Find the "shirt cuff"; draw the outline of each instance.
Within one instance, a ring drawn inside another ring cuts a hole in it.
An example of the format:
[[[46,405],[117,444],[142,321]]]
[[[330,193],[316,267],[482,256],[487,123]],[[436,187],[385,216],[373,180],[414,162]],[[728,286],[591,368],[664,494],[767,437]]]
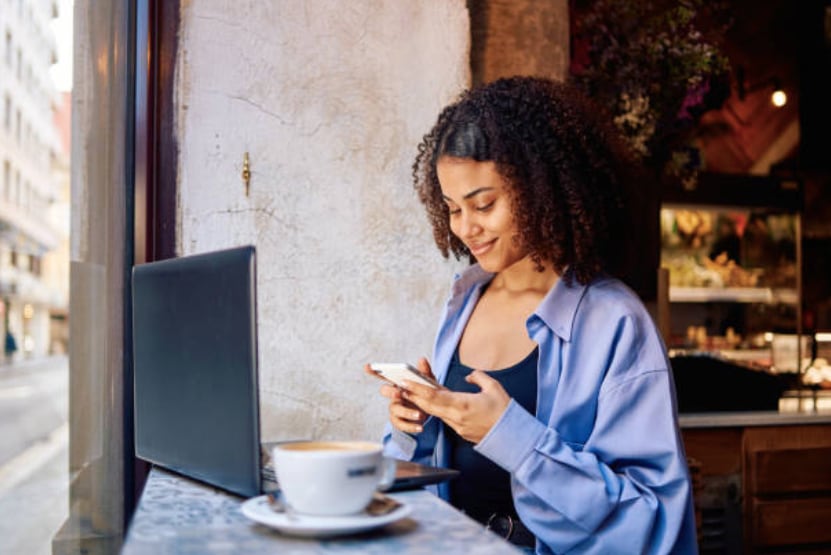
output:
[[[511,399],[510,403],[499,419],[474,449],[507,471],[512,473],[516,471],[521,464],[527,460],[528,456],[535,448],[546,429],[545,425],[538,420],[515,401]]]
[[[416,450],[417,444],[417,440],[412,436],[393,427],[389,438],[384,447],[384,454],[400,460],[412,460]]]

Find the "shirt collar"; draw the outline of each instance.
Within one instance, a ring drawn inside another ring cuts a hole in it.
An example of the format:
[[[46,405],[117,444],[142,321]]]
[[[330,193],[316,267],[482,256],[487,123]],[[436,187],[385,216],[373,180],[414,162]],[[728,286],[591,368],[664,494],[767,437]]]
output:
[[[570,341],[577,310],[587,286],[579,284],[573,277],[570,281],[561,277],[548,293],[537,308],[534,313],[548,327],[565,341]]]

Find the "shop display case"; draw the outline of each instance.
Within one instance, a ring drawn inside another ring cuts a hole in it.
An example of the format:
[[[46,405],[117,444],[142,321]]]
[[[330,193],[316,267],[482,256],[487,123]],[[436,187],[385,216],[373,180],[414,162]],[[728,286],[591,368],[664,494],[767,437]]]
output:
[[[806,359],[810,362],[810,344],[802,334],[800,219],[800,188],[797,182],[764,177],[704,175],[695,189],[665,188],[660,209],[660,265],[668,274],[668,289],[664,294],[669,316],[665,333],[673,362],[681,408],[696,410],[735,410],[776,409],[779,398],[785,390],[799,386]],[[721,398],[713,393],[713,379],[720,388]]]

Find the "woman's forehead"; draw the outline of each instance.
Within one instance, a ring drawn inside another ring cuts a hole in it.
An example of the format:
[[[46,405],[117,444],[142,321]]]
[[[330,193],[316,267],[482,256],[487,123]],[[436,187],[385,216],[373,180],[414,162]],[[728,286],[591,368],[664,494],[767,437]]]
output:
[[[498,170],[496,164],[492,161],[477,161],[470,159],[461,158],[441,157],[437,164],[437,175],[441,189],[447,194],[447,189],[451,189],[456,193],[466,194],[470,191],[482,188],[495,189],[503,189],[505,185],[505,180]]]

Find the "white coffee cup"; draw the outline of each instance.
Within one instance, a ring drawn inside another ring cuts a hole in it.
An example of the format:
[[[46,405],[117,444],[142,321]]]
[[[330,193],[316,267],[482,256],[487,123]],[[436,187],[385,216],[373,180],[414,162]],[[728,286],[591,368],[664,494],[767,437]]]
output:
[[[367,507],[375,491],[379,489],[385,489],[391,485],[395,476],[395,460],[383,456],[381,444],[362,441],[300,441],[279,444],[273,448],[272,457],[278,484],[284,499],[290,509],[297,513],[320,516],[348,515],[358,513]]]

